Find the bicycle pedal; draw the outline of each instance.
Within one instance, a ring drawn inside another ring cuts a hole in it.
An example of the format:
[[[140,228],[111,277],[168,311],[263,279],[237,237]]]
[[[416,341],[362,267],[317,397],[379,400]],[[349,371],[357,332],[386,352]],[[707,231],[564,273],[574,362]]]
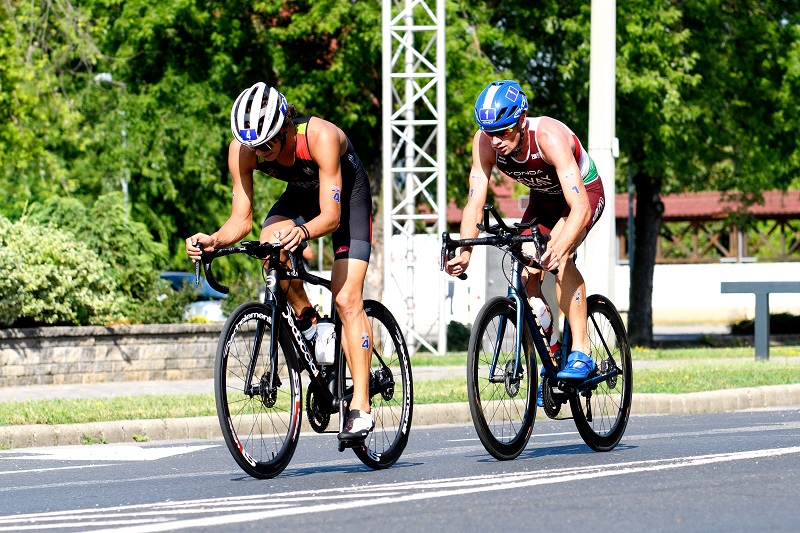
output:
[[[338,449],[341,453],[347,448],[354,448],[363,447],[365,444],[365,439],[358,440],[343,440],[339,441]]]
[[[350,448],[361,447],[365,445],[366,439],[355,439],[351,440],[339,440],[339,448]]]

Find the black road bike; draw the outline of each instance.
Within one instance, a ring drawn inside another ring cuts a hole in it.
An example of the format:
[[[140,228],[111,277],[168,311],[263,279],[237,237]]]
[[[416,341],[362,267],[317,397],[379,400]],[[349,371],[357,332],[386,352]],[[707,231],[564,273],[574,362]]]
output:
[[[239,246],[202,253],[201,261],[209,284],[221,293],[228,293],[228,288],[218,283],[211,271],[212,259],[233,254],[245,254],[264,262],[263,272],[266,288],[264,302],[244,303],[230,314],[221,332],[216,353],[214,386],[219,423],[230,453],[244,471],[255,478],[271,478],[280,474],[292,458],[300,435],[302,412],[301,372],[306,371],[306,411],[310,428],[319,433],[341,431],[352,395],[352,382],[341,345],[341,324],[331,300],[332,318],[336,334],[336,356],[333,365],[320,365],[297,326],[297,320],[281,288],[280,281],[295,279],[330,289],[330,281],[311,274],[305,268],[298,249],[289,254],[290,260],[287,267],[280,260],[281,245],[244,240]],[[372,329],[372,352],[369,391],[370,401],[375,427],[366,440],[356,443],[340,443],[339,450],[350,447],[364,464],[374,469],[388,468],[397,461],[406,446],[411,425],[413,404],[412,379],[408,350],[399,326],[390,312],[379,302],[364,300],[364,308]],[[329,430],[331,415],[339,415],[339,430]]]
[[[529,304],[522,277],[523,267],[541,268],[536,259],[522,252],[523,242],[534,242],[541,258],[550,235],[541,234],[536,220],[509,228],[493,207],[486,205],[484,209],[484,222],[477,227],[491,236],[459,240],[451,239],[446,231],[443,235],[441,268],[460,246],[489,245],[504,250],[511,259],[508,295],[489,299],[480,310],[471,331],[467,367],[468,398],[474,425],[481,441],[488,452],[499,460],[515,459],[526,446],[532,432],[537,409],[537,352],[543,368],[542,386],[543,410],[549,418],[560,419],[562,405],[569,403],[571,417],[585,443],[595,451],[609,451],[618,444],[626,428],[632,400],[632,371],[630,350],[625,327],[613,303],[602,295],[592,295],[587,298],[588,328],[591,355],[597,368],[583,381],[557,379],[557,374],[565,365],[571,351],[571,329],[566,320],[560,349],[551,356],[548,341],[536,315]],[[490,213],[497,223],[490,225]],[[526,229],[531,229],[531,235],[522,235]]]

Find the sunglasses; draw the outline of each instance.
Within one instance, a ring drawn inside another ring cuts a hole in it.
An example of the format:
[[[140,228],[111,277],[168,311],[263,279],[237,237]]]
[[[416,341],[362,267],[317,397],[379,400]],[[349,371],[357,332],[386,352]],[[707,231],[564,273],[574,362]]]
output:
[[[254,152],[256,151],[269,152],[279,141],[285,143],[287,135],[287,131],[283,133],[278,135],[272,139],[261,144],[256,146],[249,146],[250,150]]]
[[[505,138],[513,132],[515,125],[507,128],[498,130],[490,131],[483,130],[483,132],[487,137],[492,138]]]

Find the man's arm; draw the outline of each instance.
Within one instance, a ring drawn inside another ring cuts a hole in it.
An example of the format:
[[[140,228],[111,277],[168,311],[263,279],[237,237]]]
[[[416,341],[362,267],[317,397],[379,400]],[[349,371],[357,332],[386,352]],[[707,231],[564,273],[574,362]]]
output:
[[[238,241],[251,232],[252,228],[253,204],[253,171],[257,166],[257,155],[234,139],[229,145],[228,164],[233,183],[233,193],[231,214],[224,224],[214,233],[210,235],[198,233],[186,239],[186,245],[187,252],[193,261],[199,260],[201,253],[196,247],[197,243],[201,245],[204,251],[209,252],[229,245]]]
[[[341,215],[341,201],[342,179],[340,157],[343,147],[346,142],[344,134],[338,127],[331,123],[322,119],[315,119],[307,124],[315,126],[307,129],[309,144],[313,144],[314,150],[312,157],[319,168],[319,196],[320,214],[316,217],[304,224],[305,230],[297,226],[286,226],[277,233],[277,237],[287,250],[293,251],[303,240],[308,240],[332,233],[339,227]]]
[[[570,212],[560,233],[548,243],[548,249],[542,258],[541,264],[547,271],[557,269],[566,262],[585,236],[585,229],[591,215],[589,199],[573,152],[571,136],[568,130],[561,124],[549,118],[542,118],[536,133],[538,144],[544,161],[554,166],[559,177],[565,199],[570,208]]]
[[[469,178],[469,194],[468,201],[462,212],[462,219],[460,227],[460,239],[475,238],[480,234],[476,226],[483,219],[483,208],[485,204],[488,192],[489,179],[495,160],[495,153],[491,146],[491,141],[478,130],[473,138],[472,155],[473,160]],[[462,247],[459,255],[448,261],[445,269],[450,275],[457,276],[464,272],[467,268],[471,257],[472,247]]]

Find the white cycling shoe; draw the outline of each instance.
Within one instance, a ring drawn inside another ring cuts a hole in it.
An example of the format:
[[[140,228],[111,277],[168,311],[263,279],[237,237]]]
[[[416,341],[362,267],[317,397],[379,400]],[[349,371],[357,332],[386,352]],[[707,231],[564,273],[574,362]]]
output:
[[[367,413],[356,409],[349,411],[343,431],[338,434],[339,441],[363,441],[375,427],[374,419],[371,413]]]

